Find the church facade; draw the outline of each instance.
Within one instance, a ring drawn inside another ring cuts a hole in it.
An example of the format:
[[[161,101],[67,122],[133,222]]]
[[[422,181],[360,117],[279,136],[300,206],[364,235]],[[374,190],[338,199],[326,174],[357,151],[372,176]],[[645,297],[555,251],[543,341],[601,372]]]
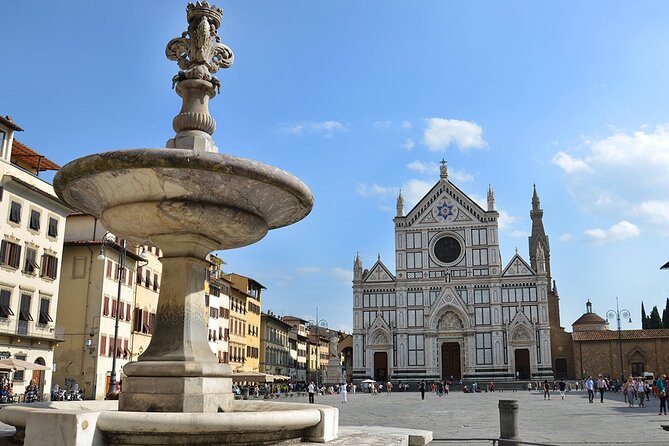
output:
[[[530,260],[526,261],[517,253],[504,265],[500,255],[498,232],[499,213],[495,210],[493,190],[488,190],[487,209],[483,209],[449,180],[446,163],[442,161],[439,181],[405,216],[402,194],[398,196],[395,222],[395,272],[391,272],[379,257],[370,268],[364,269],[359,255],[354,261],[353,298],[353,380],[358,381],[370,378],[377,380],[411,381],[449,379],[468,381],[482,380],[553,379],[550,308],[558,307],[551,287],[549,246],[542,222],[543,213],[535,189],[532,201],[532,233],[529,238]]]

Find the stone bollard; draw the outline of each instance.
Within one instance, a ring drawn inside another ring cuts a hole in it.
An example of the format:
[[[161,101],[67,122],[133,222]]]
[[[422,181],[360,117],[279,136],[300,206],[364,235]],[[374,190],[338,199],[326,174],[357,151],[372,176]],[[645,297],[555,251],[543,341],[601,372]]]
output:
[[[250,390],[248,386],[245,386],[243,389],[243,400],[248,400],[249,398],[249,394]]]
[[[519,404],[518,400],[500,400],[498,404],[500,419],[500,433],[499,446],[517,446],[516,440],[520,440],[518,429],[518,414]]]

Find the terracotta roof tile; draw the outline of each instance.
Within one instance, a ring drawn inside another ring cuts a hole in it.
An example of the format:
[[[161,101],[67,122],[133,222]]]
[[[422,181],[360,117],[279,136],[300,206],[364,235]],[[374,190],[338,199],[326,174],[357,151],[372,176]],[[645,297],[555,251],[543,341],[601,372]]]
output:
[[[669,329],[642,329],[638,330],[621,330],[620,334],[622,340],[635,340],[646,339],[669,338]],[[616,340],[618,339],[618,332],[615,330],[602,330],[598,331],[591,331],[575,332],[571,334],[574,341],[593,341]]]
[[[595,313],[585,313],[578,319],[571,326],[577,325],[586,324],[605,324],[608,322],[600,316]]]

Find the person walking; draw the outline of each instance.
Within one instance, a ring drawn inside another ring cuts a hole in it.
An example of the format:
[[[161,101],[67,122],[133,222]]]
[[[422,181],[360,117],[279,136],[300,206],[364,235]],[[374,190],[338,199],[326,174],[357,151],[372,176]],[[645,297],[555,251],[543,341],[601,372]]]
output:
[[[342,403],[346,403],[347,401],[347,385],[348,384],[344,383],[339,386],[340,390],[341,400]]]
[[[600,403],[604,403],[604,393],[606,389],[607,391],[608,385],[607,387],[606,381],[602,375],[600,373],[597,383],[597,390],[599,391],[600,395]]]
[[[32,403],[37,401],[38,397],[38,388],[36,384],[34,379],[31,379],[28,387],[26,388],[25,393],[25,402],[28,403]]]
[[[425,393],[426,389],[426,385],[425,381],[421,381],[421,382],[419,385],[419,390],[421,394],[421,399],[424,400]]]
[[[655,384],[655,389],[657,395],[660,400],[660,410],[658,415],[663,415],[661,414],[667,415],[666,398],[667,400],[667,390],[666,375],[662,374],[657,380]]]
[[[645,407],[644,403],[645,393],[645,384],[644,380],[640,378],[637,382],[637,395],[639,399],[639,407]]]
[[[632,378],[630,377],[625,383],[623,387],[623,392],[625,399],[628,404],[628,407],[633,407],[634,403],[634,384]]]
[[[309,403],[313,404],[314,402],[315,385],[314,384],[312,380],[308,386],[307,390],[309,399]]]
[[[587,390],[588,393],[589,403],[593,403],[594,399],[594,380],[593,380],[591,375],[589,375],[586,380],[585,382],[585,386]]]
[[[543,396],[545,401],[547,399],[550,400],[550,386],[547,380],[548,379],[544,380],[543,387],[544,392]]]
[[[562,401],[563,399],[564,401],[565,395],[566,384],[563,378],[558,384],[561,397]]]

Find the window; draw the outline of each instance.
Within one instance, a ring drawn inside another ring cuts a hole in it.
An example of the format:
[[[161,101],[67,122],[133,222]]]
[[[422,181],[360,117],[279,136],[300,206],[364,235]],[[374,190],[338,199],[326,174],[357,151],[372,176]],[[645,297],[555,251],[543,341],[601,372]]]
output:
[[[414,249],[421,248],[422,246],[422,240],[421,233],[407,233],[406,236],[406,248],[410,249]]]
[[[21,294],[19,321],[34,321],[30,313],[31,295],[29,294]]]
[[[538,329],[536,332],[536,339],[537,359],[537,363],[541,363],[542,362],[541,351],[541,341],[540,332]]]
[[[40,300],[40,308],[38,322],[41,325],[45,325],[49,323],[54,321],[50,316],[49,312],[50,300],[47,298],[42,297]]]
[[[24,381],[24,370],[17,370],[16,372],[15,370],[13,377],[13,381]],[[25,355],[20,355],[18,354],[14,356],[17,360],[21,360],[25,361],[28,357]]]
[[[463,302],[468,303],[468,293],[466,288],[459,288],[461,289],[457,289],[457,291],[459,295]]]
[[[142,266],[138,266],[137,270],[136,279],[136,283],[141,285],[143,282],[143,268]]]
[[[10,242],[6,240],[3,240],[0,245],[0,264],[8,266],[14,268],[18,269],[20,265],[21,246],[15,243]]]
[[[151,276],[152,272],[151,270],[147,268],[145,274],[145,287],[147,288],[151,288]]]
[[[109,316],[109,311],[110,297],[107,295],[105,295],[103,301],[103,315],[105,316]]]
[[[113,262],[109,259],[107,259],[106,262],[106,272],[105,274],[107,279],[112,279],[112,274]]]
[[[489,307],[476,307],[475,310],[475,325],[490,325],[491,322],[490,319],[491,312]]]
[[[472,229],[472,245],[483,245],[487,244],[487,230],[485,229]]]
[[[508,357],[507,332],[505,332],[507,331],[503,332],[503,356],[504,364],[508,364]]]
[[[424,335],[408,335],[408,366],[425,366],[424,349]]]
[[[126,316],[125,320],[127,321],[131,321],[131,307],[130,303],[126,303]]]
[[[475,289],[474,292],[474,304],[490,303],[490,298],[489,289]]]
[[[424,327],[424,309],[414,309],[416,310],[409,309],[407,312],[407,327]]]
[[[513,319],[515,316],[517,311],[517,307],[513,306],[509,307],[503,307],[502,310],[503,319],[503,323],[510,323]]]
[[[522,308],[523,312],[525,315],[530,321],[535,323],[538,322],[538,306],[536,305],[523,305]]]
[[[434,302],[435,302],[439,295],[441,291],[442,290],[435,290],[433,289],[429,291],[429,302],[431,306]]]
[[[502,289],[502,303],[529,302],[536,302],[537,300],[536,287],[526,287],[524,288],[506,288]]]
[[[424,304],[423,296],[423,292],[421,291],[408,291],[407,294],[407,305],[410,306],[423,306]]]
[[[117,305],[116,299],[113,299],[111,302],[111,317],[114,318],[116,317]]]
[[[13,316],[14,314],[10,306],[11,290],[4,288],[0,289],[0,318],[7,319],[10,315]]]
[[[1,153],[4,146],[4,142],[5,140],[6,134],[4,131],[0,130],[0,151]]]
[[[422,268],[422,253],[420,252],[408,252],[406,255],[406,262],[407,268]]]
[[[42,258],[41,277],[45,278],[56,279],[57,273],[58,260],[55,256],[44,254]]]
[[[102,335],[100,341],[99,355],[101,356],[105,356],[107,348],[107,337],[104,335]]]
[[[488,251],[485,247],[484,249],[472,249],[472,262],[473,266],[489,265],[488,264]]]
[[[12,201],[10,207],[9,221],[13,222],[14,223],[20,223],[21,219],[21,204],[16,202]]]
[[[159,274],[155,273],[153,275],[154,280],[153,283],[153,291],[155,291],[157,292],[159,288],[158,275]]]
[[[50,216],[49,221],[47,235],[54,238],[57,237],[58,233],[58,220]]]
[[[36,210],[31,210],[31,212],[29,224],[29,228],[33,230],[38,231],[40,228],[40,212]]]
[[[487,365],[492,364],[492,342],[491,333],[477,333],[475,338],[476,346],[476,364],[481,365]]]

